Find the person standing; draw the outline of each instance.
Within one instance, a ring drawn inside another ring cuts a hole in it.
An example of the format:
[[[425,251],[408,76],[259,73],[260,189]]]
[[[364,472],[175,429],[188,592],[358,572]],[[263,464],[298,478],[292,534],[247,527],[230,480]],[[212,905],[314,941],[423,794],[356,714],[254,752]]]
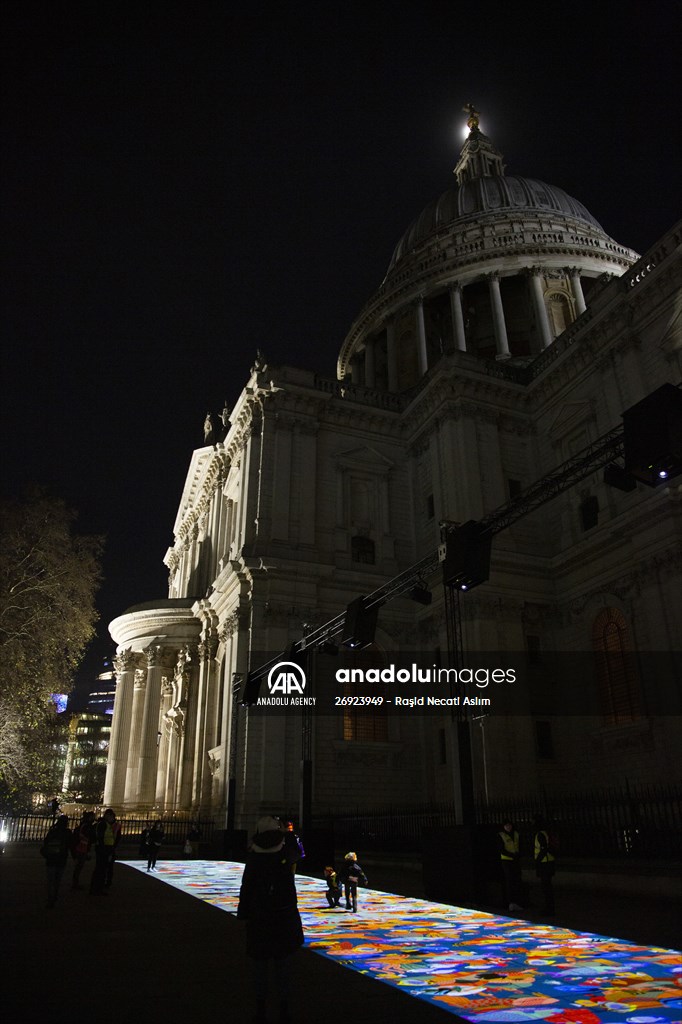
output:
[[[165,838],[165,832],[161,822],[157,820],[152,827],[149,833],[147,841],[147,856],[148,860],[147,867],[147,872],[155,869],[158,856],[161,846]]]
[[[146,859],[148,855],[149,838],[151,831],[151,822],[147,821],[144,828],[140,834],[139,856]]]
[[[343,885],[345,895],[346,909],[357,912],[357,891],[358,885],[367,886],[368,881],[358,862],[356,853],[352,851],[345,855],[344,862],[339,872],[339,877],[340,881]]]
[[[120,840],[121,828],[113,809],[108,808],[95,826],[95,865],[91,879],[90,890],[91,895],[104,893],[111,887],[113,880],[113,872],[116,855],[116,849]]]
[[[241,884],[237,918],[246,922],[246,952],[252,963],[252,974],[256,1008],[255,1022],[265,1022],[270,976],[279,1002],[279,1024],[290,1022],[289,1002],[294,955],[304,941],[301,919],[298,909],[295,879],[291,868],[293,852],[279,819],[269,816],[259,819],[247,858]]]
[[[519,834],[512,822],[506,821],[498,834],[500,853],[500,858],[504,881],[505,901],[511,913],[523,910],[521,893],[522,887],[519,840]]]
[[[552,880],[556,869],[556,860],[555,855],[551,848],[550,835],[545,822],[541,816],[536,816],[534,822],[535,826],[534,845],[534,857],[536,874],[540,881],[544,904],[544,915],[553,917],[555,909]]]
[[[91,848],[95,840],[95,829],[94,825],[95,815],[93,811],[85,811],[78,826],[73,830],[72,837],[71,852],[75,863],[72,878],[72,889],[80,889],[79,879],[84,865],[89,858]]]
[[[45,858],[47,887],[47,909],[53,908],[56,902],[62,877],[68,857],[71,843],[71,832],[69,828],[69,820],[67,815],[60,815],[48,831],[44,839],[40,854]]]
[[[338,880],[338,875],[333,866],[326,866],[324,869],[324,875],[327,885],[326,897],[330,910],[340,905],[342,890]]]
[[[187,842],[189,843],[191,850],[191,856],[195,858],[199,855],[199,847],[202,836],[202,832],[197,822],[193,822],[187,836]]]

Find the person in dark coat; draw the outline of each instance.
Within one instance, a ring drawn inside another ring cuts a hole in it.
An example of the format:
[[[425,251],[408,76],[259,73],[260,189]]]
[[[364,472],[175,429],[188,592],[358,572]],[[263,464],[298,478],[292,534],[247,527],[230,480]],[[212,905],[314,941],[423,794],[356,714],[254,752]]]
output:
[[[294,853],[279,819],[265,816],[259,820],[248,854],[242,879],[237,918],[246,922],[246,953],[252,961],[254,991],[256,1002],[256,1021],[265,1023],[269,978],[272,974],[276,994],[279,1000],[281,1024],[290,1021],[289,1010],[290,981],[294,955],[304,941],[292,863]]]
[[[89,858],[91,848],[95,840],[95,812],[87,811],[83,813],[80,824],[74,828],[72,835],[71,851],[75,864],[72,879],[72,889],[82,888],[79,883],[80,876],[85,863]]]
[[[504,898],[510,912],[514,913],[522,910],[522,879],[520,857],[519,835],[513,822],[506,821],[498,834],[498,846],[504,882]]]
[[[546,823],[541,816],[536,816],[534,820],[535,829],[534,838],[534,858],[536,874],[540,881],[544,902],[544,915],[553,917],[555,909],[552,881],[556,868],[556,862],[555,855],[551,848],[549,831]]]
[[[112,885],[116,851],[121,835],[121,827],[113,810],[108,808],[95,825],[95,866],[91,877],[90,890],[90,895],[105,893]]]
[[[147,840],[147,872],[155,869],[158,856],[161,846],[165,838],[165,832],[161,822],[155,822],[148,835]]]
[[[60,815],[47,833],[40,849],[40,854],[45,858],[47,887],[47,909],[54,908],[57,899],[60,883],[68,858],[71,841],[71,834],[68,816]]]
[[[344,889],[346,905],[346,909],[357,912],[357,891],[358,885],[366,886],[368,883],[367,879],[358,862],[356,853],[351,851],[345,855],[344,862],[339,871],[339,880],[342,884]]]

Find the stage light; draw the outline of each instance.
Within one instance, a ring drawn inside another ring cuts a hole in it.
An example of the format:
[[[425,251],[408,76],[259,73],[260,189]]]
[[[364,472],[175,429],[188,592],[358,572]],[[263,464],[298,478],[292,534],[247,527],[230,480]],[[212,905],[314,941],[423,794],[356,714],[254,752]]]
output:
[[[458,528],[446,534],[443,564],[443,578],[445,585],[466,591],[488,580],[490,571],[490,561],[492,534],[475,521],[469,521]]]
[[[374,641],[379,605],[376,604],[370,607],[366,606],[367,597],[360,596],[350,603],[347,607],[341,641],[343,645],[351,649],[360,649],[370,646]]]
[[[411,600],[424,605],[430,605],[432,601],[432,592],[422,583],[416,583],[407,594]]]
[[[651,487],[661,485],[682,472],[682,389],[667,383],[623,413],[625,470],[639,481]]]
[[[633,476],[622,467],[612,462],[604,468],[603,479],[606,484],[625,492],[631,492],[635,490],[637,485],[636,481]]]

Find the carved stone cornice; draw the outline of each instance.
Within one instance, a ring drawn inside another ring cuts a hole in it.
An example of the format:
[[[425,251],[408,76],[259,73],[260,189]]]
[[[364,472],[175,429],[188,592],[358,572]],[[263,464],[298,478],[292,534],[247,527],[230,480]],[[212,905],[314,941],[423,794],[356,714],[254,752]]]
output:
[[[164,648],[160,645],[150,645],[145,651],[147,666],[150,669],[162,665],[164,654]]]
[[[118,652],[114,660],[114,667],[117,677],[124,673],[134,669],[137,659],[131,648],[128,648]]]
[[[231,637],[248,623],[248,609],[240,607],[228,615],[222,622],[218,632],[219,639],[223,642]]]
[[[214,660],[218,649],[218,636],[209,636],[199,641],[198,648],[199,662],[204,662],[208,660]]]

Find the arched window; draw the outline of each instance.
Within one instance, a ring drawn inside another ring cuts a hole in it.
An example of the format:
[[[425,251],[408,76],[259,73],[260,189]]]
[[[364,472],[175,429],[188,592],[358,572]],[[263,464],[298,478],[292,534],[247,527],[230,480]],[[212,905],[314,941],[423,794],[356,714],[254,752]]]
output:
[[[596,665],[596,674],[602,718],[606,724],[623,724],[640,718],[643,712],[638,671],[629,629],[623,614],[617,608],[609,607],[602,610],[595,619],[592,630],[592,642]]]
[[[554,337],[558,336],[569,326],[573,319],[568,296],[562,293],[554,292],[548,298],[548,311]]]
[[[343,724],[343,740],[362,742],[386,742],[388,738],[388,688],[386,684],[361,682],[355,681],[344,684],[343,696],[351,697],[358,696],[375,696],[384,698],[383,704],[359,709],[349,707],[344,709]],[[386,664],[385,659],[380,651],[374,645],[361,651],[344,651],[342,655],[344,668],[364,670],[371,668],[383,668]]]

